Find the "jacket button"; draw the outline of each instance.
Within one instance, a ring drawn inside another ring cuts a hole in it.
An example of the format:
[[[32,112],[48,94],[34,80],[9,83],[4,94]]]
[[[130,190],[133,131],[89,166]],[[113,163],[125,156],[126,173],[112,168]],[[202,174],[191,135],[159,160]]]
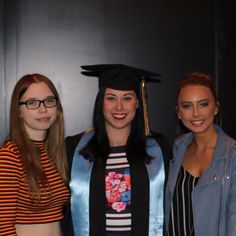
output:
[[[218,178],[217,175],[214,175],[213,178],[215,180],[219,179]]]

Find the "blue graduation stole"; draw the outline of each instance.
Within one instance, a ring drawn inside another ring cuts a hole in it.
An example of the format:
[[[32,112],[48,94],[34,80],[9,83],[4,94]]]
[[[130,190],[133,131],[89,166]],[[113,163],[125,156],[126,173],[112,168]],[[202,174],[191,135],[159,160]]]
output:
[[[90,184],[91,174],[93,166],[93,162],[90,162],[83,157],[83,156],[79,154],[80,150],[85,146],[92,137],[94,133],[93,131],[84,134],[76,148],[73,159],[71,171],[71,179],[70,183],[71,193],[71,208],[74,231],[74,236],[89,236],[89,202]],[[154,157],[150,164],[146,165],[150,183],[149,204],[149,236],[163,236],[164,209],[163,211],[164,193],[164,188],[165,172],[164,167],[163,156],[160,147],[157,143],[153,138],[147,138],[146,145],[146,151],[150,156]]]

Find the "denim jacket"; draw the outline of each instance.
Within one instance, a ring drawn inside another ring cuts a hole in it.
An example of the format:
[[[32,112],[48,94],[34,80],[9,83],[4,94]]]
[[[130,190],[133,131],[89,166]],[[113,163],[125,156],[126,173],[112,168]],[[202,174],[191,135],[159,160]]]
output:
[[[195,236],[236,236],[236,141],[223,132],[218,126],[214,126],[218,133],[218,137],[212,161],[205,173],[200,177],[198,182],[192,193],[193,216],[194,222]],[[175,186],[179,171],[183,161],[185,151],[192,139],[192,133],[188,133],[176,139],[174,147],[174,159],[170,162],[169,173],[166,189],[165,204],[165,216],[166,230],[168,229],[168,225],[170,212],[170,208]]]

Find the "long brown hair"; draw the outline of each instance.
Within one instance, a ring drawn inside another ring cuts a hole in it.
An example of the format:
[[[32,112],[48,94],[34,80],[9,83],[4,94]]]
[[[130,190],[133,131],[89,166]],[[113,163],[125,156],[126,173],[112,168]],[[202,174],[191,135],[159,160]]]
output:
[[[61,104],[58,93],[53,83],[46,76],[39,74],[27,74],[22,77],[17,83],[14,88],[11,100],[10,117],[10,139],[15,142],[19,149],[20,154],[26,174],[26,180],[28,184],[30,191],[33,196],[41,196],[40,185],[42,183],[46,184],[47,180],[46,179],[40,163],[40,154],[33,143],[31,139],[30,139],[24,126],[23,121],[20,115],[19,103],[21,98],[30,86],[32,84],[36,83],[43,82],[47,85],[54,95],[58,100],[57,105],[57,115],[56,119],[47,132],[46,147],[48,155],[54,163],[58,171],[62,178],[65,183],[67,182],[67,165],[65,148],[64,139],[64,123],[63,112]]]

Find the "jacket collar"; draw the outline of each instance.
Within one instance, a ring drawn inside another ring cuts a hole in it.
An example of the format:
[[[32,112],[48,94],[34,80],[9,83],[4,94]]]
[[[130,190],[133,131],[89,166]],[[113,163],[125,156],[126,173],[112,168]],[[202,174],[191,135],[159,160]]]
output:
[[[219,126],[216,125],[214,126],[218,134],[216,146],[213,155],[212,161],[205,173],[201,176],[200,175],[199,181],[196,187],[199,187],[206,184],[214,181],[218,181],[220,176],[223,174],[221,169],[219,169],[218,161],[225,159],[229,156],[230,138],[229,136],[225,134]],[[172,176],[168,176],[173,180],[169,182],[174,192],[174,187],[176,182],[180,167],[181,167],[183,161],[184,155],[188,146],[191,142],[193,137],[192,133],[188,133],[176,139],[174,153],[175,157],[172,163],[171,172],[170,170]]]
[[[228,135],[224,133],[222,129],[219,126],[215,125],[214,126],[218,134],[216,145],[213,155],[213,160],[227,158],[229,150],[230,139]],[[185,134],[176,139],[175,144],[178,150],[182,149],[185,152],[188,146],[191,142],[193,138],[193,134],[191,132],[186,134]]]

